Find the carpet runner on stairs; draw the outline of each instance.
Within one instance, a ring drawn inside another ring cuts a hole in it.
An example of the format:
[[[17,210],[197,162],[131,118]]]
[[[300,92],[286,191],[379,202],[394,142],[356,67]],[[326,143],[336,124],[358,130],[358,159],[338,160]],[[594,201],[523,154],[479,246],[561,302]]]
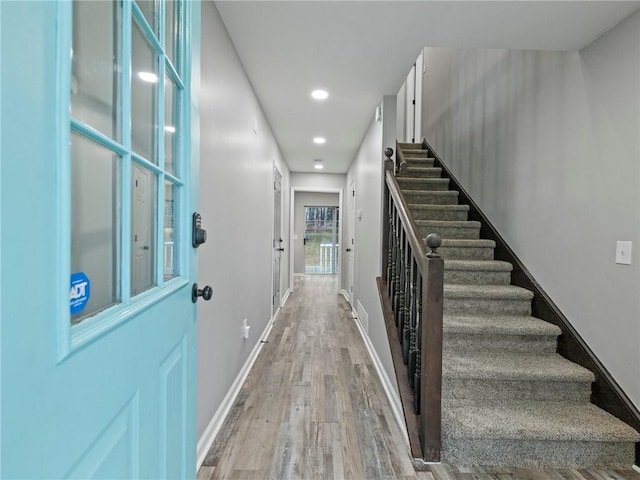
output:
[[[409,167],[396,177],[423,238],[434,231],[443,238],[439,252],[445,261],[442,411],[443,462],[456,465],[568,468],[630,468],[634,461],[635,442],[640,441],[640,434],[626,424],[590,403],[592,372],[556,354],[557,337],[562,331],[556,326],[531,316],[532,292],[510,284],[512,264],[494,260],[495,241],[479,239],[481,223],[467,220],[469,206],[458,204],[458,192],[449,190],[449,180],[441,177],[442,169],[434,167],[434,160],[420,144],[399,144]]]

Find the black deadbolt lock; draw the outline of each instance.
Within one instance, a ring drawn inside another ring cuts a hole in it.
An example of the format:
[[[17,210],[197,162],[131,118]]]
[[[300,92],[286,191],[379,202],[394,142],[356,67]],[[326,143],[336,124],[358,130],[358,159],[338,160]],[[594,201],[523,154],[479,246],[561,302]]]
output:
[[[202,223],[200,214],[196,212],[193,214],[192,227],[192,247],[197,248],[202,244],[206,242],[207,238],[207,234],[206,230],[202,229]]]

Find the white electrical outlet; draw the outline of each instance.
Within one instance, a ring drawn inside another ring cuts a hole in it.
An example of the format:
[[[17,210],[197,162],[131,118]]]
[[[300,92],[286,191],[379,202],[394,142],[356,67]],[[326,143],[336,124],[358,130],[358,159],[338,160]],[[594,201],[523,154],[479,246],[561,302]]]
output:
[[[248,339],[249,337],[249,333],[250,327],[248,324],[248,320],[246,319],[243,320],[242,331],[242,336],[244,339]]]
[[[618,241],[616,247],[616,252],[615,263],[620,264],[631,265],[632,245],[632,241]]]

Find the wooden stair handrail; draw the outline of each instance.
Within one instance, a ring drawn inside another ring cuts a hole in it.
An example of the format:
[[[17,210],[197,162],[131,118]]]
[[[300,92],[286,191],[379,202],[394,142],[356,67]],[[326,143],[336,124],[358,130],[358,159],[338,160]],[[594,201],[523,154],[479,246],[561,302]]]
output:
[[[398,183],[393,173],[387,170],[385,174],[386,183],[390,194],[397,209],[399,218],[405,229],[410,244],[414,252],[415,257],[419,264],[420,271],[424,274],[426,271],[426,250],[424,241],[418,239],[417,232],[418,230],[415,221],[402,194]]]
[[[415,366],[420,384],[413,386],[414,404],[419,410],[419,435],[423,459],[428,462],[439,462],[441,457],[441,398],[442,376],[442,337],[444,262],[436,250],[441,245],[441,238],[436,234],[432,233],[425,239],[430,250],[427,254],[424,241],[419,238],[417,226],[395,176],[396,169],[391,159],[393,151],[390,147],[384,151],[387,158],[385,165],[385,193],[384,197],[385,219],[383,233],[383,277],[388,287],[389,297],[393,291],[400,296],[399,302],[390,299],[390,304],[415,320],[419,311],[420,333],[419,344],[422,348],[418,350],[419,362]],[[402,240],[408,244],[409,252],[398,249],[398,240],[395,249],[391,244],[392,230],[398,226],[398,221],[402,230]],[[411,268],[405,265],[400,283],[397,275],[391,279],[390,274],[399,258],[401,263],[407,258],[411,263]],[[405,171],[407,164],[399,147],[396,152],[400,172]],[[405,297],[416,303],[407,307]],[[407,387],[403,385],[399,390],[408,392]],[[413,272],[413,260],[418,272]],[[403,358],[393,358],[397,361],[403,362]],[[398,312],[393,313],[398,319]],[[404,381],[398,377],[398,382]],[[403,399],[403,406],[407,403]]]

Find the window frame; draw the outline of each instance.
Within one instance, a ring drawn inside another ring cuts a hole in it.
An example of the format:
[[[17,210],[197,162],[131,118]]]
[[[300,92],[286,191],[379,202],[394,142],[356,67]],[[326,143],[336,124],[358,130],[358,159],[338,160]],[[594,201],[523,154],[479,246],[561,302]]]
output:
[[[174,57],[173,62],[166,54],[164,47],[166,39],[165,0],[157,0],[159,8],[156,14],[159,34],[157,38],[135,0],[118,0],[121,17],[117,42],[122,69],[119,75],[121,97],[117,100],[116,109],[119,115],[120,143],[92,127],[72,117],[70,111],[71,56],[73,20],[73,2],[58,1],[58,16],[56,72],[56,110],[59,114],[55,129],[58,178],[57,209],[61,218],[54,236],[59,257],[57,264],[60,302],[56,309],[57,343],[58,363],[80,349],[107,334],[165,298],[170,296],[190,283],[188,210],[191,167],[190,123],[190,64],[187,28],[190,12],[189,1],[177,0],[169,4],[174,8],[174,23],[178,32],[171,40],[174,44]],[[72,131],[121,157],[119,232],[119,266],[117,270],[120,293],[118,303],[83,319],[72,326],[69,305],[69,281],[71,273],[71,155],[70,143]],[[134,153],[131,144],[131,50],[134,21],[138,24],[140,31],[157,54],[158,81],[155,94],[155,122],[157,127],[154,139],[158,154],[158,165]],[[155,286],[135,296],[131,296],[131,172],[134,163],[153,173],[156,182],[155,207]],[[164,279],[164,195],[166,182],[173,186],[174,198],[174,235],[178,242],[178,251],[174,255],[177,270],[173,278]],[[173,122],[178,124],[173,142],[173,173],[165,172],[165,83],[168,77],[173,83]]]

